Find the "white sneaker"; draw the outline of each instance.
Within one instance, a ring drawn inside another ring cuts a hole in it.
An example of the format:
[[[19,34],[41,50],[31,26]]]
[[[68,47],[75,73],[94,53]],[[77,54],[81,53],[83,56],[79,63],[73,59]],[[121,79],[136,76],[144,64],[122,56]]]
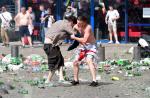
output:
[[[108,44],[112,44],[113,42],[114,41],[109,41]]]
[[[45,82],[45,86],[48,87],[55,87],[55,86],[51,81],[47,80]]]
[[[139,45],[140,43],[141,47],[144,47],[149,46],[148,42],[144,39],[140,38],[139,41]]]
[[[46,84],[50,83],[50,81],[48,80],[46,80],[45,83]]]
[[[116,44],[120,44],[120,42],[118,41],[116,41]]]

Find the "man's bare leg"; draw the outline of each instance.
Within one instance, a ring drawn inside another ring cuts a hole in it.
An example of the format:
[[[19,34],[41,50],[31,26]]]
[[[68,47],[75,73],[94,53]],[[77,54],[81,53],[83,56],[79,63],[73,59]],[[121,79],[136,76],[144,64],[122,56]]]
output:
[[[58,71],[59,73],[59,81],[63,81],[62,80],[64,81],[64,76],[63,72],[63,68],[62,65]]]
[[[24,39],[24,37],[21,37],[22,45],[23,46],[25,46]]]
[[[96,81],[96,69],[92,59],[88,58],[86,59],[88,66],[89,66],[92,77],[92,79],[95,83]]]
[[[116,43],[119,44],[117,32],[117,30],[112,30],[114,31],[114,35]]]
[[[109,41],[110,39],[109,43],[113,43],[112,34],[111,30],[110,32],[109,30]]]
[[[1,28],[1,36],[4,47],[6,44],[5,33],[6,33],[4,29],[5,28]]]
[[[28,38],[29,44],[32,48],[32,41],[30,36],[26,37]]]
[[[7,32],[5,32],[5,36],[6,44],[9,45],[9,38]]]
[[[45,82],[45,83],[49,83],[52,79],[53,75],[54,75],[55,71],[49,71],[49,73],[46,81]]]
[[[74,77],[75,82],[76,81],[79,81],[79,76],[78,78],[79,72],[79,66],[78,61],[75,61],[73,64]]]
[[[94,64],[92,58],[86,58],[87,62],[87,63],[89,66],[92,77],[92,81],[93,80],[91,84],[88,86],[97,87],[98,86],[98,82],[96,80],[96,69]]]
[[[59,73],[59,83],[62,83],[67,85],[71,85],[71,83],[67,81],[65,81],[64,76],[63,70],[63,66],[62,65],[58,71]]]
[[[75,61],[73,64],[73,69],[74,75],[74,79],[71,83],[73,84],[71,85],[78,85],[79,83],[79,76],[78,78],[79,70],[79,66],[78,61]]]

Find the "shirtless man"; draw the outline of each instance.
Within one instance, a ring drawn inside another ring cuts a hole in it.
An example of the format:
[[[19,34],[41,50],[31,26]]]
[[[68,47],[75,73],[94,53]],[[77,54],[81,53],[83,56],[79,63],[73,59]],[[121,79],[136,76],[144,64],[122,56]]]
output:
[[[17,14],[15,18],[14,19],[17,25],[18,27],[19,25],[19,31],[21,35],[22,46],[24,47],[25,45],[24,40],[24,36],[27,36],[30,46],[32,47],[32,43],[30,34],[28,28],[29,25],[32,25],[32,20],[29,14],[26,13],[26,9],[27,8],[23,7],[21,8],[21,12]]]
[[[81,36],[81,38],[76,37],[73,35],[71,35],[71,38],[74,40],[78,40],[76,41],[80,42],[82,48],[82,52],[84,55],[86,61],[88,65],[89,66],[93,81],[93,82],[89,85],[94,87],[98,86],[98,82],[96,80],[96,71],[95,66],[93,60],[96,54],[96,48],[95,43],[96,41],[92,32],[92,28],[91,27],[87,22],[87,18],[83,16],[79,16],[77,20],[77,24],[74,27],[74,29],[81,33],[82,38]],[[77,56],[75,61],[74,62],[74,81],[70,82],[73,84],[71,85],[75,85],[79,84],[79,76],[78,78],[79,70],[79,63],[83,58],[84,57],[80,57],[80,55],[81,51]]]

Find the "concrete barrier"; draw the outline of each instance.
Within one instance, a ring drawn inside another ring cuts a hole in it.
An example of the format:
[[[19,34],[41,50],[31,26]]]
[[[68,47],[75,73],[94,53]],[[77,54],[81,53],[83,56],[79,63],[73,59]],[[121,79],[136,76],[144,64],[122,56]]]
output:
[[[133,54],[133,60],[138,61],[141,59],[141,51],[140,47],[136,46],[138,47],[134,47]]]
[[[105,47],[101,46],[98,48],[98,51],[99,61],[105,61]]]
[[[135,58],[133,54],[132,53],[128,53],[129,49],[132,47],[137,47],[137,44],[102,44],[102,48],[103,46],[105,50],[106,51],[102,53],[105,53],[105,57],[104,55],[106,61],[106,59],[109,60],[116,59],[114,60],[121,59],[126,59],[133,60],[133,58],[138,59],[136,58]],[[103,51],[101,50],[100,50],[98,51]],[[133,51],[135,51],[134,49]],[[135,52],[134,54],[136,54]]]

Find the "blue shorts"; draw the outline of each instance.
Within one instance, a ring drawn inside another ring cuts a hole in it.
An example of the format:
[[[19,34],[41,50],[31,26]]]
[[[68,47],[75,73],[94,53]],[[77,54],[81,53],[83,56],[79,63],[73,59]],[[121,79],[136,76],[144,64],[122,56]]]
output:
[[[28,36],[30,36],[30,32],[29,31],[28,26],[20,26],[19,30],[21,37]]]

